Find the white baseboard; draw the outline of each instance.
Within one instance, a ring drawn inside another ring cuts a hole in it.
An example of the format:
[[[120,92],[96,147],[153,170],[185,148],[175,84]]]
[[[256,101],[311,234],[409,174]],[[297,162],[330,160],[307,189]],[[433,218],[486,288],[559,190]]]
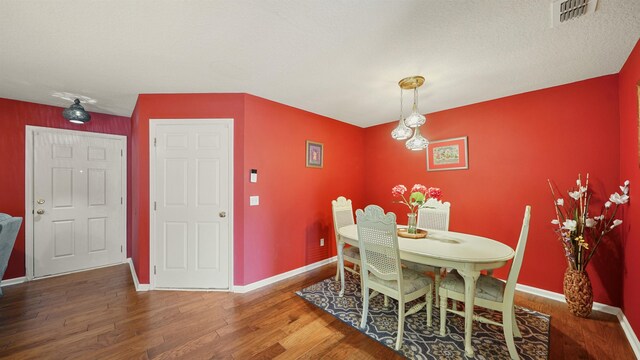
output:
[[[0,283],[0,287],[8,286],[23,283],[27,281],[27,280],[25,276],[16,278],[1,280]]]
[[[609,305],[595,302],[593,304],[593,310],[615,315],[618,319],[621,326],[633,350],[637,359],[640,359],[640,343],[634,331],[623,312],[619,307]],[[566,303],[564,294],[554,292],[516,283],[516,290],[561,302]]]
[[[325,265],[336,261],[336,256],[330,258],[322,260],[318,262],[301,267],[290,271],[273,276],[269,278],[265,279],[246,285],[233,287],[233,292],[238,293],[244,293],[263,287],[288,278],[301,274],[305,272],[310,271]]]
[[[132,277],[135,285],[136,291],[148,291],[150,286],[149,284],[140,284],[136,273],[134,265],[131,258],[127,258],[126,260],[129,264],[131,272]]]

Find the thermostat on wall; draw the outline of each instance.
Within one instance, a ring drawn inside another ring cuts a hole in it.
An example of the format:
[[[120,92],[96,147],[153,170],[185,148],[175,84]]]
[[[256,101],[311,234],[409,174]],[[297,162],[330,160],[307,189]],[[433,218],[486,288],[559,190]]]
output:
[[[257,169],[251,169],[250,176],[250,182],[253,183],[257,183]]]

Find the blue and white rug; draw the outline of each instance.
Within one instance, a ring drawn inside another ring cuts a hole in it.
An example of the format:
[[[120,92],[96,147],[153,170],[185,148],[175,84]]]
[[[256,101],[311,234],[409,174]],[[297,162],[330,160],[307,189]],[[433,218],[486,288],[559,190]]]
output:
[[[359,278],[345,271],[345,295],[339,298],[340,283],[332,277],[296,292],[299,296],[377,341],[394,350],[397,331],[397,301],[390,299],[388,308],[383,307],[383,296],[379,295],[370,299],[370,306],[366,329],[362,330],[358,327],[361,319],[362,307],[361,292]],[[403,346],[399,353],[410,359],[466,359],[464,352],[464,318],[451,313],[447,314],[447,329],[445,336],[439,336],[439,309],[433,306],[433,321],[431,329],[426,326],[426,313],[424,309],[405,318]],[[515,311],[518,324],[523,337],[514,340],[521,359],[547,359],[549,350],[550,316],[524,308],[516,307]],[[509,353],[504,339],[502,327],[474,321],[472,343],[475,353],[475,359],[509,359]],[[476,314],[501,322],[501,313],[476,307]]]

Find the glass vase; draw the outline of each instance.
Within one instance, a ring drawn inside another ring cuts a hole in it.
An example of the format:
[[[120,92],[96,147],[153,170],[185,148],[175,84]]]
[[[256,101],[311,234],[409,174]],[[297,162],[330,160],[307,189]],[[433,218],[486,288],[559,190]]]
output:
[[[409,213],[407,214],[408,220],[408,227],[407,232],[410,234],[416,234],[417,232],[417,223],[416,214],[414,213]]]

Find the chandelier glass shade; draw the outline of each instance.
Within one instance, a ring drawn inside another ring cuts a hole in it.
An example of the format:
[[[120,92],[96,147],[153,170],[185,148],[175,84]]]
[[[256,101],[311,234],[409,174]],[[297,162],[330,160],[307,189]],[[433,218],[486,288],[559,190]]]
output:
[[[426,117],[419,112],[418,107],[418,88],[424,84],[425,79],[421,76],[412,76],[400,80],[398,84],[401,89],[401,97],[400,101],[401,107],[400,119],[397,127],[391,133],[393,139],[400,140],[407,140],[406,145],[407,149],[415,151],[421,150],[427,148],[429,141],[421,135],[419,128],[426,123]],[[411,114],[405,118],[403,116],[403,99],[402,95],[404,90],[413,90],[414,94],[413,105]]]

